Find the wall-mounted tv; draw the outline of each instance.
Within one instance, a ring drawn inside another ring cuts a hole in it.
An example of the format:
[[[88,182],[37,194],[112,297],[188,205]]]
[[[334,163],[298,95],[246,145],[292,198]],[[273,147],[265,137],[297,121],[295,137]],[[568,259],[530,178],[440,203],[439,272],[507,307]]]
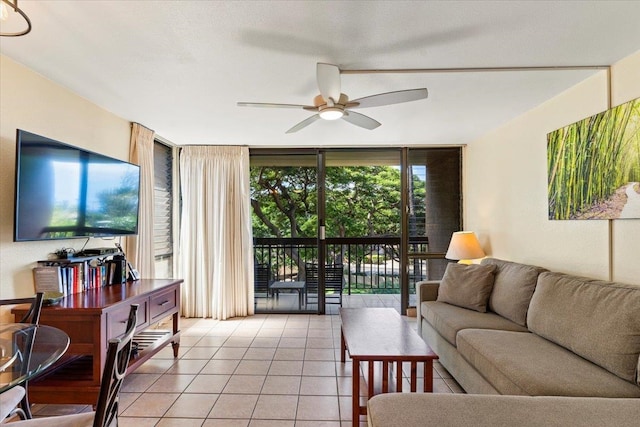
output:
[[[138,227],[138,217],[140,173],[139,166],[82,149],[22,130],[17,129],[14,241],[42,240],[136,235]]]

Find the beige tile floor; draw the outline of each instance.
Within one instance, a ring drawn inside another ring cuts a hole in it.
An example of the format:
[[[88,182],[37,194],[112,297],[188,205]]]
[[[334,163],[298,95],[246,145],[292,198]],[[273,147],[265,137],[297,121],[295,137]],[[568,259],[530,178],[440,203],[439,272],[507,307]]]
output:
[[[351,425],[351,362],[340,363],[340,316],[259,314],[255,316],[222,321],[207,319],[181,319],[182,334],[179,358],[174,359],[170,349],[163,350],[127,377],[120,396],[120,427],[169,426],[238,426],[251,427],[268,426],[325,427]],[[448,393],[464,391],[437,361],[434,366],[434,392]],[[34,405],[34,416],[51,416],[90,410],[89,406],[67,405]],[[415,319],[405,318],[411,325],[415,325]],[[366,425],[362,416],[360,425]],[[405,383],[409,387],[404,371]]]

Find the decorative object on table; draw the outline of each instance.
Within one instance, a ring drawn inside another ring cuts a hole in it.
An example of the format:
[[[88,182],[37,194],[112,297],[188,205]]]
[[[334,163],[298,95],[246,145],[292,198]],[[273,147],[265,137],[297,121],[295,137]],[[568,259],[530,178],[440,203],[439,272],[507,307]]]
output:
[[[547,137],[548,205],[548,218],[552,220],[611,219],[623,219],[640,218],[640,98],[631,101],[549,133]]]
[[[52,291],[48,291],[43,293],[43,305],[46,306],[50,306],[58,304],[64,297],[64,293],[60,292]]]
[[[41,292],[45,293],[50,292],[55,292],[64,293],[64,287],[62,278],[61,267],[58,265],[42,265],[42,266],[33,267],[34,285],[36,292]]]
[[[463,264],[468,264],[472,263],[472,260],[477,259],[484,258],[486,255],[481,246],[474,232],[470,231],[459,231],[453,233],[445,258],[452,260],[457,260]]]
[[[122,276],[122,283],[128,280],[132,281],[136,281],[140,279],[140,275],[139,273],[127,259],[126,261],[126,256],[122,247],[119,243],[114,244],[122,254],[121,258],[114,257],[114,260],[124,260],[125,265],[120,267],[123,269],[121,270]],[[128,275],[126,272],[128,267]]]

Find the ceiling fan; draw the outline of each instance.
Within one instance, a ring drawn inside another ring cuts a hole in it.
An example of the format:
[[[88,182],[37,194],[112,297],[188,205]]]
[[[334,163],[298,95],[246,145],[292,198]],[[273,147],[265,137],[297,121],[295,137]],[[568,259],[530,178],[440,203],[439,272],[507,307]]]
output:
[[[412,101],[427,98],[428,92],[426,88],[413,89],[389,92],[369,96],[349,101],[348,96],[341,92],[340,69],[335,65],[323,63],[317,63],[317,82],[320,94],[315,97],[312,105],[241,102],[237,102],[237,106],[284,108],[298,108],[317,113],[292,127],[286,133],[297,132],[319,119],[330,120],[342,119],[357,126],[371,130],[376,128],[382,124],[366,115],[364,115],[351,110],[355,109],[382,106]]]

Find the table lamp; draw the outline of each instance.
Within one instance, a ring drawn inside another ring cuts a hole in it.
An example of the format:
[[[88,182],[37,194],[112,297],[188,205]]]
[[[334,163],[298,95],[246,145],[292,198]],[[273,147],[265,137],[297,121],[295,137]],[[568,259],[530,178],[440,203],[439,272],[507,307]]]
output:
[[[473,259],[482,258],[486,256],[474,232],[470,231],[459,231],[453,233],[445,258],[452,260],[457,260],[463,264],[471,264]]]

